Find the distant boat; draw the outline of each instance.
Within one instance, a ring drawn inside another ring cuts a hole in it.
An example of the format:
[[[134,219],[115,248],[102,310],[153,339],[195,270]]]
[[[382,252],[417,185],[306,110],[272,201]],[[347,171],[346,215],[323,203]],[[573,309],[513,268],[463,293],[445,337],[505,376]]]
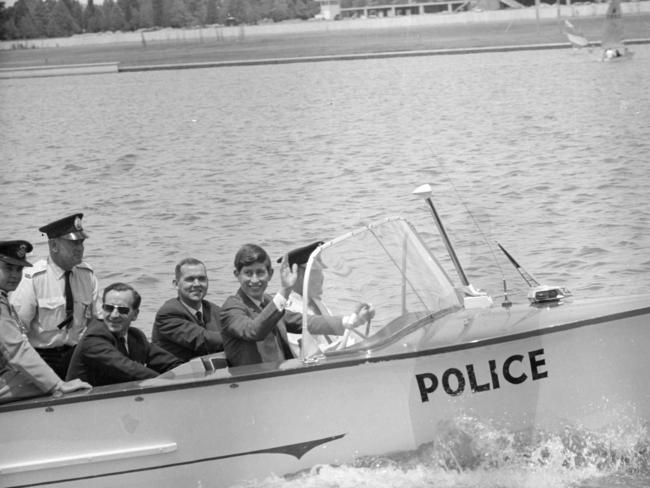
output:
[[[623,24],[620,0],[610,0],[606,14],[604,28],[601,43],[602,54],[601,57],[602,61],[609,61],[625,59],[632,57],[633,53],[624,45],[623,38]]]
[[[564,32],[566,36],[570,42],[573,48],[580,49],[589,46],[589,42],[579,30],[566,18],[564,21]]]

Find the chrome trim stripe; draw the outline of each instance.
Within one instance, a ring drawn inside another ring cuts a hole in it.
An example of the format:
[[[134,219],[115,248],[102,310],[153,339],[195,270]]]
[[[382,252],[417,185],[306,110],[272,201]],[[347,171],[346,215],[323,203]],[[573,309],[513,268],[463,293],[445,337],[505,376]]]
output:
[[[249,455],[262,454],[284,454],[291,455],[299,459],[312,449],[322,444],[343,438],[346,434],[337,435],[296,444],[231,454],[198,459],[188,461],[148,467],[93,475],[42,482],[19,485],[8,486],[7,488],[26,488],[64,483],[77,482],[106,477],[118,476],[142,472],[195,464]]]
[[[87,464],[129,458],[162,454],[177,451],[177,444],[174,442],[164,444],[99,452],[92,452],[71,456],[28,462],[0,466],[0,474],[6,474],[71,466],[83,464]]]

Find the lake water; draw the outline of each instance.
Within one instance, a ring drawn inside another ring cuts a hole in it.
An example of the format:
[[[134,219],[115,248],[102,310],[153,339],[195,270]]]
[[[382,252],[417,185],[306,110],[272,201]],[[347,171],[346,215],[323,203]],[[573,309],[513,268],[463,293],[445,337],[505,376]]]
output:
[[[635,46],[635,59],[619,63],[599,63],[594,55],[559,50],[242,67],[0,81],[2,238],[25,238],[35,243],[34,259],[47,254],[46,240],[36,228],[54,219],[82,210],[87,231],[86,260],[94,267],[103,286],[119,280],[133,284],[144,297],[137,325],[149,334],[156,309],[175,292],[171,284],[175,262],[189,255],[205,260],[211,277],[209,298],[219,304],[238,287],[232,272],[233,255],[242,243],[258,242],[276,258],[295,246],[318,239],[328,239],[385,216],[403,215],[413,222],[455,278],[424,203],[410,194],[417,185],[431,182],[435,191],[434,201],[472,283],[498,296],[504,277],[513,293],[525,293],[525,284],[493,244],[499,240],[537,280],[567,286],[576,296],[621,295],[650,291],[650,45]],[[269,487],[642,487],[650,484],[647,426],[622,424],[617,431],[593,437],[589,432],[540,433],[524,446],[512,438],[504,451],[503,434],[467,419],[459,419],[454,431],[466,434],[454,446],[454,470],[442,463],[450,448],[437,446],[388,458],[361,460],[354,466],[325,466],[294,480],[268,478],[253,485]],[[567,449],[567,437],[593,448],[589,457]],[[457,452],[475,453],[467,462]]]

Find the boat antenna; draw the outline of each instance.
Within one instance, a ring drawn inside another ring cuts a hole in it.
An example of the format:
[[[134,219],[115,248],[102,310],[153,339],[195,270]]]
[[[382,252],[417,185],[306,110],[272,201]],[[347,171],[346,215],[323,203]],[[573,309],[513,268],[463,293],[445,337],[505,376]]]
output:
[[[463,286],[463,290],[465,295],[464,302],[466,308],[473,308],[486,307],[492,305],[492,299],[484,292],[476,289],[469,281],[457,256],[431,198],[432,192],[431,184],[424,184],[415,189],[412,193],[418,196],[424,197],[430,209],[436,225],[442,238],[448,253],[460,279]]]
[[[463,286],[469,287],[470,283],[462,267],[448,236],[431,198],[432,190],[428,183],[417,188],[413,192],[413,194],[424,197],[430,208],[436,225],[440,233],[448,253],[457,272]]]
[[[500,264],[493,247],[476,219],[451,179],[444,163],[434,152],[430,144],[427,141],[426,143],[435,161],[442,167],[442,171],[444,176],[456,195],[457,198],[471,219],[490,251],[494,262],[499,270],[503,281],[504,291],[507,301],[507,288],[504,271]]]
[[[540,286],[540,283],[521,266],[508,252],[501,244],[497,242],[498,246],[519,273],[530,288]]]
[[[542,285],[515,260],[510,254],[501,244],[497,242],[497,245],[510,261],[527,284],[529,288],[528,297],[531,303],[536,304],[545,304],[549,302],[558,302],[567,297],[571,296],[571,292],[567,289],[563,287]]]

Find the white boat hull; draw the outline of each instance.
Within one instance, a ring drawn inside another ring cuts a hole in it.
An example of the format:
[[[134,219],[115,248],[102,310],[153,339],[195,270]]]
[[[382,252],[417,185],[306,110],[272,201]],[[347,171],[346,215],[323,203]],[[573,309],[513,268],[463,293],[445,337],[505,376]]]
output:
[[[283,363],[280,369],[264,365],[146,381],[141,384],[99,388],[93,392],[57,399],[28,401],[0,407],[0,478],[2,487],[48,486],[66,488],[97,487],[226,487],[243,480],[297,472],[322,463],[335,464],[353,461],[357,457],[412,449],[435,440],[443,424],[463,414],[511,431],[527,429],[554,429],[569,425],[598,430],[626,418],[650,422],[650,387],[647,377],[650,361],[646,346],[650,343],[650,297],[619,300],[541,308],[526,306],[454,313],[392,345],[389,351],[336,358],[308,367],[295,360]]]

